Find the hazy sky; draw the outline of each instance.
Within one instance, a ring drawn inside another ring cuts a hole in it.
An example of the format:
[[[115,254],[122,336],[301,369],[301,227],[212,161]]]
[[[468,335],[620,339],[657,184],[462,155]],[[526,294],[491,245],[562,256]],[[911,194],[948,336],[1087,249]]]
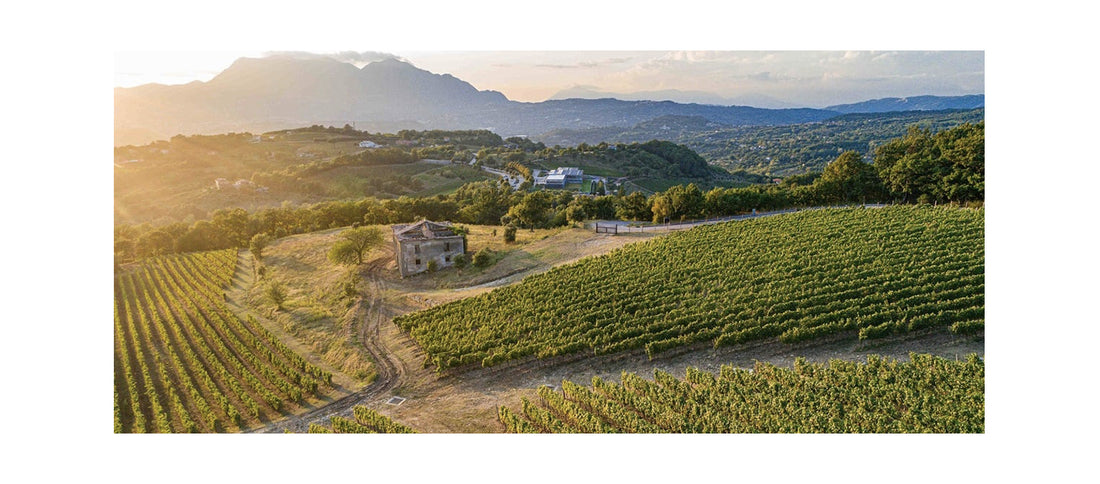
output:
[[[449,73],[481,89],[497,90],[516,101],[542,101],[564,89],[580,86],[593,90],[617,93],[666,90],[700,91],[731,99],[768,97],[787,104],[814,107],[885,97],[900,97],[926,94],[955,95],[984,93],[985,52],[975,51],[497,51],[452,52],[398,51],[390,53],[348,51],[329,55],[361,65],[368,60],[393,55],[434,73]],[[207,81],[240,57],[261,57],[265,52],[117,52],[115,58],[115,86],[131,86],[152,82],[179,84],[196,80]]]

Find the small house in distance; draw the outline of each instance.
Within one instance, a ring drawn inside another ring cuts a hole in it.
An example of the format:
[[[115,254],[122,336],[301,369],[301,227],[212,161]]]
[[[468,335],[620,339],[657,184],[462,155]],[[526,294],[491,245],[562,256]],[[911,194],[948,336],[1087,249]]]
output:
[[[465,238],[461,235],[456,234],[450,224],[422,220],[416,223],[407,225],[396,225],[392,226],[397,263],[401,276],[405,277],[422,272],[427,271],[429,261],[434,261],[439,269],[453,265],[453,257],[465,253]]]

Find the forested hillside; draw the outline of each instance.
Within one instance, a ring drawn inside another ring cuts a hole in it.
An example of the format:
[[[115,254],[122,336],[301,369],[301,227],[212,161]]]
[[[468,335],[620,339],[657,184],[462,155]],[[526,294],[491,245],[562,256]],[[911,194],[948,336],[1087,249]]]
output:
[[[535,138],[547,144],[610,143],[640,142],[652,139],[665,139],[689,147],[710,162],[733,172],[744,170],[753,173],[782,177],[820,170],[843,151],[856,151],[868,154],[886,141],[905,135],[910,126],[918,126],[936,133],[967,123],[980,123],[984,118],[984,108],[966,111],[922,111],[843,115],[817,122],[772,126],[726,126],[701,117],[667,116],[640,123],[632,128],[609,127],[582,130],[568,129],[556,130]]]
[[[984,122],[935,133],[914,127],[907,135],[884,144],[875,151],[873,163],[867,163],[859,152],[844,152],[827,165],[823,172],[788,177],[780,183],[704,190],[696,184],[676,185],[648,196],[639,191],[629,192],[625,189],[603,196],[582,196],[561,190],[513,191],[508,185],[492,181],[469,182],[455,188],[449,194],[421,197],[402,196],[383,200],[372,197],[297,205],[285,204],[251,211],[241,208],[214,210],[207,218],[154,225],[119,224],[115,228],[115,256],[122,262],[160,254],[245,246],[251,237],[262,232],[276,237],[360,223],[375,224],[407,223],[424,218],[474,224],[509,225],[525,228],[549,228],[593,219],[660,222],[739,214],[756,209],[765,210],[844,203],[874,202],[980,204],[984,199]],[[562,164],[585,158],[615,163],[621,151],[628,159],[656,161],[668,170],[689,171],[701,167],[698,156],[683,147],[666,142],[559,149],[509,142],[514,145],[481,150],[480,155],[509,169],[508,164],[538,165],[529,157],[547,156]],[[323,161],[294,168],[306,172],[334,173],[336,169],[380,169],[391,176],[414,164],[348,166],[334,169],[324,167],[332,162]],[[454,170],[453,175],[461,179],[465,165],[447,165],[433,169]],[[358,156],[343,158],[355,163],[373,159]],[[347,178],[333,178],[333,183],[347,183]],[[116,212],[128,206],[116,203]]]

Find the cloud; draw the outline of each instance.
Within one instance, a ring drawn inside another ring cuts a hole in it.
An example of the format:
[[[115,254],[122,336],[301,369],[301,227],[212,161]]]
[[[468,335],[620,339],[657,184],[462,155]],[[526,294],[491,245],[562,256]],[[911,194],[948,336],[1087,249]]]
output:
[[[537,64],[534,66],[540,68],[563,69],[573,69],[581,67],[580,63],[576,64]]]
[[[744,77],[749,80],[757,81],[766,82],[776,81],[777,79],[773,76],[771,72],[765,71],[747,75]]]
[[[356,52],[358,51],[344,51],[333,53],[315,53],[299,51],[270,51],[264,53],[264,57],[288,57],[300,59],[321,59],[326,58],[356,65],[358,67],[374,62],[391,59],[395,59],[404,61],[405,59],[389,53],[370,51]]]
[[[617,57],[594,61],[581,61],[569,64],[536,64],[534,67],[558,69],[589,69],[609,65],[628,63],[633,58],[627,57]]]

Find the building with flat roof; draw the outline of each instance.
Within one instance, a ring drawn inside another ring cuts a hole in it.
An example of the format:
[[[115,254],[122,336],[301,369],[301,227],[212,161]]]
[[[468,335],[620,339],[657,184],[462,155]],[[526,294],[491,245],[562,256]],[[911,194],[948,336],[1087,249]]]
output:
[[[545,176],[535,175],[535,185],[542,185],[548,188],[564,188],[566,184],[576,183],[577,184],[583,183],[583,171],[574,167],[560,167],[549,171]]]

